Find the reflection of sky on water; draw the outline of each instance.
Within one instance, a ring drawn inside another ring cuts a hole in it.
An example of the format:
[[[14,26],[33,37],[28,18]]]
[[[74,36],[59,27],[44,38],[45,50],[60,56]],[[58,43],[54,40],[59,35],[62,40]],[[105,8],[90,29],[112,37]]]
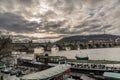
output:
[[[119,51],[120,53],[120,48],[102,48],[100,49],[85,49],[83,50],[82,48],[80,55],[82,55],[82,56],[86,54],[87,56],[88,54],[89,59],[92,60],[109,60],[116,61],[120,61],[120,56]],[[66,56],[68,58],[76,59],[75,58],[76,54],[80,53],[79,52],[78,50],[73,50],[71,51],[62,51],[55,53],[54,53],[50,55],[59,56],[57,55]]]

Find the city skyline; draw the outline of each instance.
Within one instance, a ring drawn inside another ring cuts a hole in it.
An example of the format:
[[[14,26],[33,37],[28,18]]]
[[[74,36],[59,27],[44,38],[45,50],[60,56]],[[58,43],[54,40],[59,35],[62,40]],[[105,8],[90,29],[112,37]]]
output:
[[[63,37],[76,35],[80,35],[99,34],[103,34],[106,30],[106,33],[111,34],[116,34],[120,35],[120,25],[119,21],[120,17],[120,0],[0,0],[0,31],[2,35],[8,35],[8,34],[17,38],[18,39],[48,39],[57,40]]]

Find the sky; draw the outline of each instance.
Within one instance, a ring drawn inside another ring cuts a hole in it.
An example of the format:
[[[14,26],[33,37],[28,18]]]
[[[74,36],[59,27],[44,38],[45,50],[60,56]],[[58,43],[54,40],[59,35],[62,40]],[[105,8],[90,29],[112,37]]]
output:
[[[14,37],[14,39],[19,40],[34,39],[32,40],[46,39],[50,39],[57,40],[63,37],[69,36],[80,35],[100,34],[103,34],[105,30],[106,34],[116,34],[120,35],[120,0],[0,0],[0,34],[3,35],[10,35]]]

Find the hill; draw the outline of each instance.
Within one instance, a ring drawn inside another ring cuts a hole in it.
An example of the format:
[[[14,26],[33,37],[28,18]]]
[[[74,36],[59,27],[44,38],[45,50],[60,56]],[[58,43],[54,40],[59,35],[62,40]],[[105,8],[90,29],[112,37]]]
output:
[[[81,35],[73,36],[65,37],[58,41],[57,42],[57,43],[61,42],[65,42],[78,41],[84,41],[87,40],[85,41],[94,40],[102,40],[100,39],[105,40],[110,40],[110,39],[114,40],[118,38],[120,38],[120,36],[116,35],[104,34],[100,34],[98,35]]]

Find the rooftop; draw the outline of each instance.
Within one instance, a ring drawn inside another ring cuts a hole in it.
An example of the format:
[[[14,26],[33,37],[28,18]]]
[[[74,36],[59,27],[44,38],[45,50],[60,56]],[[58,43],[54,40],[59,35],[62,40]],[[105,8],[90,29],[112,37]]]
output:
[[[120,79],[120,73],[107,72],[104,72],[103,76],[107,77],[107,78]]]
[[[49,69],[38,72],[26,75],[22,77],[21,76],[21,80],[33,80],[38,79],[36,80],[40,79],[38,80],[43,79],[47,79],[53,77],[62,73],[69,69],[71,66],[66,64],[61,64],[63,65],[60,65],[50,68]]]

